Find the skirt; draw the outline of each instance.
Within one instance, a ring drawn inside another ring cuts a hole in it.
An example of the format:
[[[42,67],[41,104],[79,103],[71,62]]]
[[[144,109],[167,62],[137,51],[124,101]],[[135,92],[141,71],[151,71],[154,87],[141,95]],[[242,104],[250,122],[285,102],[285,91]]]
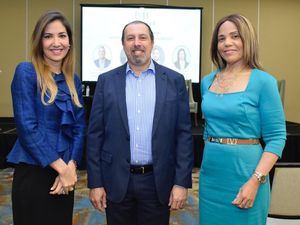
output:
[[[72,225],[72,219],[74,200],[74,190],[67,195],[50,195],[49,192],[57,176],[57,172],[51,168],[44,168],[37,166],[22,163],[15,166],[12,187],[12,205],[14,225]]]
[[[205,142],[205,146],[202,164],[201,166],[199,180],[199,213],[200,225],[222,225],[226,224],[235,225],[265,225],[268,213],[270,194],[270,187],[268,177],[266,183],[260,185],[253,207],[248,209],[240,209],[231,203],[235,198],[240,189],[248,180],[252,175],[260,159],[263,152],[261,145],[231,145]]]

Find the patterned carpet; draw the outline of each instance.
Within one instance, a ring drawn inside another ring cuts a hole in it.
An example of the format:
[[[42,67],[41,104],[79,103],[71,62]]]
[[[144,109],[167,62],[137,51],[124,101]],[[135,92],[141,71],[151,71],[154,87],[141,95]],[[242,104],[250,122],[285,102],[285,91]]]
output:
[[[73,218],[73,225],[106,225],[105,215],[94,210],[88,198],[88,190],[86,187],[86,171],[79,171],[79,181],[76,187],[74,215]],[[193,188],[189,190],[189,194],[186,207],[181,210],[171,212],[170,225],[199,225],[198,202],[198,169],[194,169],[193,174]],[[12,225],[11,197],[10,192],[11,188],[13,169],[8,168],[0,170],[0,225]]]

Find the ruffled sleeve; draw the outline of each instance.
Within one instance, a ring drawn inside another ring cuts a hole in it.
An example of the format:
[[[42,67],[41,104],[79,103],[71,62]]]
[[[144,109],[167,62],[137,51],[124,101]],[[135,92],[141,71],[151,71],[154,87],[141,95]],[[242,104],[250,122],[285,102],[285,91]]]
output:
[[[58,93],[54,103],[61,112],[60,131],[58,139],[57,148],[58,153],[65,148],[65,143],[66,137],[71,143],[70,150],[69,154],[63,156],[64,161],[68,162],[68,160],[72,159],[79,163],[81,159],[83,148],[85,128],[85,119],[84,108],[77,107],[72,101],[70,93],[63,74],[59,74],[54,76],[54,78],[58,87]],[[83,101],[81,91],[81,84],[79,79],[76,75],[75,80],[75,84],[78,96],[81,103],[83,106]]]
[[[60,123],[61,127],[63,133],[70,138],[72,138],[72,125],[76,122],[76,118],[73,109],[73,105],[71,97],[63,75],[59,74],[60,75],[55,75],[54,78],[58,87],[58,93],[54,102],[55,105],[61,110],[62,114]]]

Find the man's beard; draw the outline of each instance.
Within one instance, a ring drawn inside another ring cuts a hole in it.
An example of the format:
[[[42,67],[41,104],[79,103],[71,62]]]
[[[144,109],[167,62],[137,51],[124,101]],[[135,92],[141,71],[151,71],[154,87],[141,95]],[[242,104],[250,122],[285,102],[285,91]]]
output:
[[[130,56],[131,61],[133,64],[138,66],[139,65],[143,65],[146,61],[146,57],[144,56]]]

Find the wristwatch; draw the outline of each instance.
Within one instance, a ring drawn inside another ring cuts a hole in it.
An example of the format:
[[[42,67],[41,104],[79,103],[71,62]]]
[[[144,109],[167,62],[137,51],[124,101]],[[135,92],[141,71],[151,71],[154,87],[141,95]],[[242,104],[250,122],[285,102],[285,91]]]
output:
[[[256,177],[260,184],[266,183],[266,175],[264,175],[261,173],[257,171],[256,172],[255,170],[253,175]]]

